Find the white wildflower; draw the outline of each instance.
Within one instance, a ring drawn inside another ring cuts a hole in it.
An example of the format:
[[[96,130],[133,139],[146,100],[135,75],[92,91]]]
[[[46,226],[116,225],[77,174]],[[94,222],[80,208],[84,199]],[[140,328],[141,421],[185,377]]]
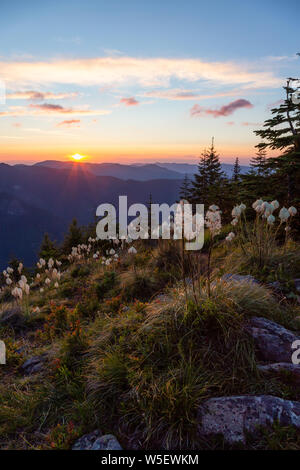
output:
[[[292,207],[289,207],[288,212],[289,212],[291,216],[295,216],[297,214],[297,210],[294,206],[290,206]]]
[[[238,218],[241,214],[242,210],[240,206],[235,206],[232,210],[232,215],[234,218]]]
[[[226,240],[226,241],[230,242],[235,238],[235,234],[232,232],[231,232],[227,235]]]
[[[280,218],[282,222],[286,222],[287,220],[290,216],[290,214],[288,210],[284,207],[283,206],[279,213],[279,218]]]
[[[137,254],[137,252],[136,248],[132,246],[132,247],[129,248],[128,251],[129,254],[135,254],[133,255]]]
[[[214,211],[207,211],[205,221],[206,225],[209,229],[213,237],[219,233],[221,229],[222,225],[221,224],[221,218],[220,211],[212,212]]]
[[[275,221],[275,217],[271,214],[270,214],[267,219],[267,223],[270,225],[273,225]]]
[[[279,208],[279,202],[276,200],[272,201],[271,203],[275,210]]]
[[[256,200],[252,205],[253,209],[257,210],[256,209],[257,206],[261,206],[262,205],[264,201],[260,199]]]
[[[209,210],[215,212],[215,211],[219,211],[219,207],[216,205],[211,205],[209,208]]]

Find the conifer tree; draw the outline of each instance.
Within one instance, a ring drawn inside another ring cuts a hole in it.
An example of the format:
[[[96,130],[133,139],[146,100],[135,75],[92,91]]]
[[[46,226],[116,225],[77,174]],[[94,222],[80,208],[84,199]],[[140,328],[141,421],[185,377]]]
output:
[[[74,218],[69,227],[69,230],[65,237],[63,244],[63,251],[68,254],[73,249],[71,248],[80,244],[83,243],[83,235],[82,230],[78,225],[77,220]]]
[[[235,160],[233,171],[233,173],[232,178],[233,182],[237,183],[240,179],[241,170],[240,168],[239,159],[238,156]]]
[[[208,150],[204,150],[201,155],[197,171],[191,184],[190,197],[191,201],[195,203],[202,203],[206,205],[214,203],[220,203],[222,192],[222,188],[225,178],[223,171],[222,172],[219,156],[216,151],[214,145],[214,139],[213,137],[211,146]]]
[[[189,178],[187,174],[186,173],[182,184],[180,190],[180,194],[179,192],[180,199],[188,200],[190,195],[190,185],[191,183]]]
[[[51,240],[49,234],[45,232],[43,240],[40,247],[39,253],[39,257],[44,259],[47,260],[50,258],[57,258],[59,255],[59,251],[57,246],[55,242]]]
[[[270,172],[269,166],[268,165],[267,156],[265,148],[258,148],[258,150],[256,154],[250,161],[250,165],[252,170],[256,175],[264,177],[268,176]]]
[[[260,149],[268,149],[277,150],[281,155],[269,159],[270,166],[276,173],[282,185],[286,186],[287,198],[287,203],[296,203],[297,192],[299,195],[300,171],[300,105],[299,100],[295,100],[293,97],[297,90],[295,86],[299,80],[290,77],[284,87],[285,93],[285,101],[278,107],[271,109],[272,117],[264,122],[262,130],[255,131],[255,134],[262,138],[263,142],[256,146]]]

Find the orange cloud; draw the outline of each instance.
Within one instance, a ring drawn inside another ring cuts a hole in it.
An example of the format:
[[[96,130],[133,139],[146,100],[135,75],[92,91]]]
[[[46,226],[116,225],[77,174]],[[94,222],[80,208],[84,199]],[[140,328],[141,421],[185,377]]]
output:
[[[200,105],[196,104],[190,109],[191,116],[198,116],[211,115],[215,118],[222,116],[227,116],[233,114],[237,109],[242,108],[252,108],[253,106],[248,100],[242,99],[238,99],[228,104],[223,106],[218,109],[213,109],[201,107]]]

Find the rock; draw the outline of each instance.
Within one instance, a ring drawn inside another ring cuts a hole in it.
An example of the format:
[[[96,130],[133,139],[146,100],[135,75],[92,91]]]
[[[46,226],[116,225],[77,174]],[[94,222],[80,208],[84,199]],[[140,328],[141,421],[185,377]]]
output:
[[[246,432],[255,435],[258,427],[266,427],[276,422],[283,426],[293,426],[300,430],[300,402],[295,402],[267,395],[260,396],[241,396],[225,397],[208,399],[200,408],[198,413],[199,425],[198,429],[201,436],[209,437],[210,436],[223,435],[225,441],[231,444],[240,442],[245,443],[246,439]]]
[[[279,373],[285,372],[289,374],[291,378],[295,383],[300,384],[300,365],[293,364],[291,363],[286,363],[282,362],[280,363],[276,363],[264,365],[259,365],[257,366],[260,371],[264,373],[276,373],[281,374]]]
[[[259,284],[259,283],[254,277],[250,275],[246,275],[232,274],[228,273],[230,274],[224,274],[221,278],[222,280],[232,282],[245,282],[253,284]]]
[[[248,331],[253,338],[260,357],[263,361],[270,362],[282,362],[291,363],[291,358],[293,351],[291,347],[293,342],[300,339],[300,337],[295,335],[294,333],[273,321],[260,317],[253,317],[249,323]]]
[[[72,448],[72,450],[91,450],[92,447],[94,443],[97,438],[101,437],[102,434],[100,430],[96,430],[88,434],[84,435],[76,441]]]
[[[25,322],[24,316],[23,316],[21,308],[18,306],[13,308],[5,310],[1,315],[0,318],[0,325],[6,325],[11,327],[17,330],[22,328],[24,326]]]
[[[112,435],[106,435],[97,439],[94,443],[91,450],[123,450],[116,438]]]
[[[112,435],[107,435],[101,436],[101,431],[97,430],[89,434],[83,436],[75,442],[71,450],[123,450],[116,438]]]
[[[268,286],[277,292],[281,292],[282,288],[280,282],[278,281],[273,281],[275,282],[271,282],[267,284]]]
[[[44,362],[46,358],[46,354],[43,354],[39,356],[35,356],[25,361],[23,365],[21,367],[22,371],[26,374],[32,374],[38,372],[42,369],[43,365]]]
[[[296,290],[300,293],[300,278],[296,279],[294,279],[294,282]]]

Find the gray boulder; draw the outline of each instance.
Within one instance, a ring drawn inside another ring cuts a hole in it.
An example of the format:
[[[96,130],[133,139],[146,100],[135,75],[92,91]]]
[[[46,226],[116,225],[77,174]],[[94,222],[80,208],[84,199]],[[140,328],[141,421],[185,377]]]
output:
[[[257,366],[260,371],[267,374],[270,373],[276,374],[285,373],[289,374],[289,375],[293,382],[300,384],[300,365],[293,364],[291,363],[286,363],[283,362],[279,363],[275,363],[264,365],[259,365]]]
[[[100,431],[97,430],[89,434],[83,436],[75,442],[71,450],[111,450],[109,451],[116,450],[123,450],[115,436],[111,435],[106,435],[102,436]]]
[[[76,441],[72,448],[72,450],[91,450],[92,447],[97,438],[101,437],[102,434],[100,430],[96,430],[88,434],[84,435]]]
[[[267,395],[260,396],[241,396],[225,397],[208,399],[200,408],[198,414],[199,425],[198,429],[201,436],[209,437],[210,436],[223,435],[225,441],[231,444],[238,443],[245,443],[246,439],[246,432],[254,436],[257,432],[258,427],[266,427],[275,422],[279,422],[283,426],[293,426],[300,430],[300,402],[295,402]]]
[[[39,372],[41,370],[46,359],[46,354],[43,354],[39,356],[35,356],[25,361],[21,367],[22,371],[26,374],[31,374]]]
[[[221,279],[225,281],[234,282],[244,282],[254,284],[259,284],[258,282],[253,276],[249,275],[244,275],[234,274],[228,273],[230,274],[224,274]]]
[[[300,278],[296,278],[298,279],[294,279],[295,286],[296,290],[300,293]]]
[[[293,352],[292,347],[293,342],[300,339],[300,337],[294,334],[294,333],[273,321],[260,317],[253,317],[250,321],[247,330],[253,338],[260,357],[264,362],[282,362],[291,363],[291,357]]]

